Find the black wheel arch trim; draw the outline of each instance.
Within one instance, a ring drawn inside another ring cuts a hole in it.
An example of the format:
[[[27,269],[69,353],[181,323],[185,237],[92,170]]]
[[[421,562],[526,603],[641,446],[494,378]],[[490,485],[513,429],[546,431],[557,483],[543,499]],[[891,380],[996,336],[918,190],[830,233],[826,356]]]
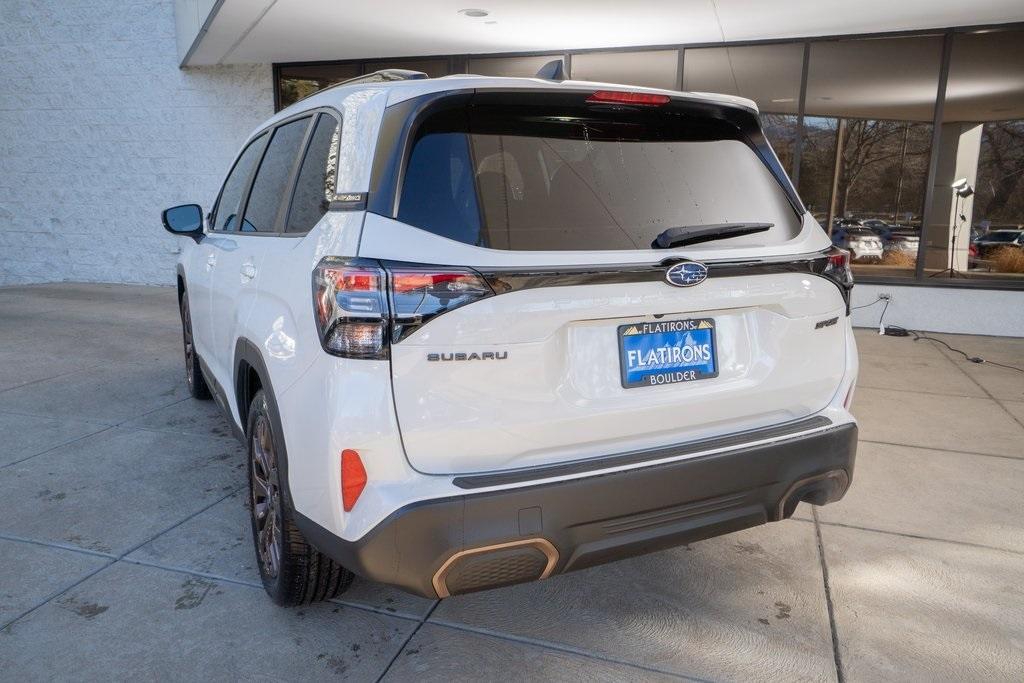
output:
[[[243,444],[248,448],[247,435],[244,430],[248,420],[249,405],[244,405],[244,397],[248,395],[248,373],[240,373],[243,361],[259,376],[260,386],[267,400],[278,464],[281,474],[281,487],[285,496],[286,503],[294,512],[295,508],[291,493],[288,474],[288,457],[283,428],[280,418],[280,412],[268,370],[258,346],[250,340],[243,337],[236,341],[233,365],[234,399],[242,426],[239,428],[228,414],[233,428],[237,428]]]

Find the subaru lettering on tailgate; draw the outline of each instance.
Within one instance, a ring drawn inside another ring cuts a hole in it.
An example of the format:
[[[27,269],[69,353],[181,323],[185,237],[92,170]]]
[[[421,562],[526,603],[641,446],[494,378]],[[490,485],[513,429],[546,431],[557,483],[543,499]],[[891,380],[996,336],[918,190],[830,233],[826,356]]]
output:
[[[626,388],[661,385],[717,377],[718,371],[715,349],[715,328],[713,319],[689,319],[685,320],[646,322],[620,326],[618,330],[622,385]]]

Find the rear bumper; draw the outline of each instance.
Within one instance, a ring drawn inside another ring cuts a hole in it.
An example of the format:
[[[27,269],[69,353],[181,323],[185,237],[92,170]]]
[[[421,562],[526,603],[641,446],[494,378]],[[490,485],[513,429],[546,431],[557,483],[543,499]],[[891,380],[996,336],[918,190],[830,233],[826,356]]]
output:
[[[298,514],[299,528],[318,548],[361,576],[432,598],[536,579],[708,538],[789,517],[801,499],[822,505],[842,498],[852,480],[858,428],[850,423],[795,437],[667,463],[551,483],[463,495],[413,504],[397,510],[357,541],[346,541]]]

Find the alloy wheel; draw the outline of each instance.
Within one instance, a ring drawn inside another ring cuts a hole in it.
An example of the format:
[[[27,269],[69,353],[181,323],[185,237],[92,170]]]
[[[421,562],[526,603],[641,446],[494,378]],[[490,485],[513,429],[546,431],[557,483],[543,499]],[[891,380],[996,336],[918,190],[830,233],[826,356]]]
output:
[[[260,414],[256,419],[253,431],[251,447],[251,504],[257,539],[257,548],[265,574],[271,578],[276,577],[280,569],[282,546],[281,506],[278,467],[273,444],[271,429],[266,416]]]
[[[186,377],[187,384],[191,391],[194,386],[194,347],[191,324],[190,313],[187,300],[184,300],[182,306],[183,328],[183,340],[185,361]]]

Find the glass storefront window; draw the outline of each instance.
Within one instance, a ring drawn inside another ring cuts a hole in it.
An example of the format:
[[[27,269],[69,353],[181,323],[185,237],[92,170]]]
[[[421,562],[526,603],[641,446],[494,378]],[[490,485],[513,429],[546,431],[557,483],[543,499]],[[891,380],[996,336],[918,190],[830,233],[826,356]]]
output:
[[[861,278],[919,277],[937,284],[961,279],[1024,284],[1024,30],[1016,26],[966,30],[936,30],[896,36],[851,36],[840,39],[803,39],[773,44],[587,51],[572,54],[570,77],[577,79],[730,94],[752,99],[759,107],[764,130],[786,171],[797,180],[801,199],[836,244],[855,252],[854,269]],[[565,59],[562,53],[536,55],[452,55],[347,61],[334,63],[278,65],[275,88],[281,108],[324,87],[383,67],[419,70],[437,78],[451,71],[484,75],[532,77],[551,60]],[[940,86],[944,44],[950,46],[945,98],[936,130],[936,96]],[[971,188],[960,196],[953,191],[953,182],[961,180]],[[804,102],[801,97],[801,78],[806,78]],[[799,113],[803,112],[803,126],[798,140]]]
[[[1014,279],[1024,280],[1024,31],[985,32],[957,34],[954,38],[940,137],[938,162],[931,216],[927,227],[926,276],[931,278]],[[973,193],[954,191],[953,183],[964,180]]]
[[[753,100],[761,111],[764,130],[786,171],[791,174],[797,134],[797,119],[804,47],[802,43],[712,48],[686,49],[684,56],[683,91],[712,92],[741,96]]]
[[[331,85],[360,75],[359,65],[355,63],[342,63],[322,65],[283,65],[279,67],[279,81],[277,85],[280,107],[284,108],[301,99]]]
[[[549,62],[564,58],[561,54],[536,56],[469,58],[468,63],[468,73],[487,76],[506,77],[534,77],[540,69]]]
[[[448,75],[448,58],[438,59],[385,60],[365,61],[362,72],[367,73],[385,69],[399,69],[424,72],[432,79]]]
[[[602,52],[575,54],[572,58],[572,79],[577,80],[592,81],[627,84],[675,90],[678,67],[678,50],[662,50],[660,51],[628,52]]]
[[[833,243],[852,252],[856,273],[908,277],[914,275],[921,234],[935,104],[941,64],[942,36],[927,36],[813,42],[811,48],[805,107],[804,141],[801,154],[800,193],[808,207],[831,236]]]
[[[800,194],[805,206],[822,226],[827,229],[829,218],[830,200],[833,188],[834,173],[836,162],[836,148],[838,125],[838,118],[829,117],[804,116],[804,135],[802,144],[799,186]]]

